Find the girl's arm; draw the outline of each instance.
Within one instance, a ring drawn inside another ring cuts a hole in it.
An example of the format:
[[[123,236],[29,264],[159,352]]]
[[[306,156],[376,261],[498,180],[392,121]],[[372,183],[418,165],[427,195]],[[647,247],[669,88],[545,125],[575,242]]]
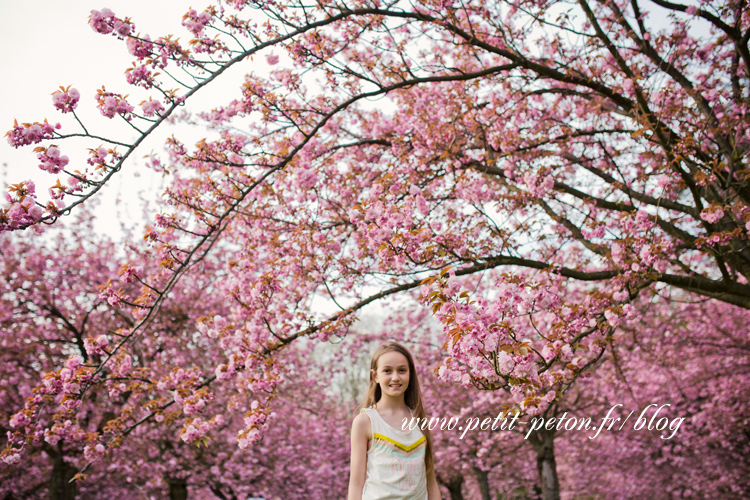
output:
[[[354,420],[352,427],[351,438],[351,448],[350,477],[348,493],[348,500],[361,500],[366,477],[367,457],[367,445],[371,427],[369,417],[364,413],[360,413]]]
[[[442,500],[441,494],[438,483],[436,479],[436,474],[434,471],[429,478],[428,476],[427,488],[428,492],[428,500]]]

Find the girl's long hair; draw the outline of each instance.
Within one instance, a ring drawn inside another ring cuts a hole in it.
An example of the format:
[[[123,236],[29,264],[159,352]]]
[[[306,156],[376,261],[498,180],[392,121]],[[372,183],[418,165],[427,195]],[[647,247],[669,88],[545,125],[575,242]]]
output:
[[[405,347],[394,341],[389,341],[379,346],[374,352],[371,359],[368,389],[362,407],[367,408],[373,407],[383,397],[380,385],[375,382],[373,371],[377,373],[379,358],[387,352],[398,352],[404,355],[408,362],[410,378],[409,383],[404,395],[405,404],[412,410],[414,417],[419,418],[419,422],[426,422],[426,413],[423,404],[422,395],[416,370],[412,355]],[[422,429],[426,439],[425,462],[427,478],[431,478],[434,473],[434,462],[432,450],[432,437],[429,428]]]

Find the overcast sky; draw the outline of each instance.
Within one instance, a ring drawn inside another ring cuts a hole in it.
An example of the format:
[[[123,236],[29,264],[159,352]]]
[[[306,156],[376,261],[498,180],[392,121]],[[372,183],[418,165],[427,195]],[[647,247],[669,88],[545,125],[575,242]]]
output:
[[[190,35],[181,24],[182,16],[190,7],[202,10],[210,2],[206,0],[106,0],[102,2],[86,0],[36,0],[27,2],[0,1],[0,60],[5,73],[0,80],[0,136],[12,127],[14,118],[20,122],[41,121],[45,118],[52,122],[70,123],[70,115],[62,115],[53,108],[51,94],[61,85],[71,85],[79,90],[82,97],[76,110],[90,129],[107,130],[112,122],[100,116],[93,98],[98,88],[105,85],[109,91],[132,95],[136,91],[125,82],[124,72],[133,60],[122,41],[95,33],[87,24],[90,11],[109,7],[120,17],[131,17],[138,32],[155,37],[172,33],[186,41]],[[98,196],[102,201],[98,214],[97,229],[119,238],[119,224],[113,224],[113,218],[142,221],[140,205],[134,192],[143,187],[153,197],[158,191],[158,179],[143,167],[141,157],[152,151],[162,151],[164,133],[145,143],[135,156]],[[12,149],[4,136],[0,142],[0,165],[7,164],[0,171],[0,182],[2,186],[28,179],[34,180],[42,194],[54,183],[55,177],[40,170],[32,148]],[[85,149],[100,144],[60,142],[59,147],[72,159],[71,164],[85,161]],[[195,101],[201,109],[217,105],[223,102],[209,91],[197,95]],[[242,75],[238,72],[234,77],[224,78],[235,88]],[[114,200],[120,197],[121,203],[116,207]]]
[[[136,31],[156,37],[171,33],[185,41],[191,37],[181,24],[182,15],[190,8],[202,10],[211,2],[207,0],[104,0],[100,3],[90,0],[48,0],[16,1],[0,0],[0,59],[4,73],[0,81],[0,136],[12,127],[14,117],[20,122],[41,121],[46,117],[51,122],[60,121],[68,132],[76,128],[67,126],[71,121],[70,115],[62,115],[53,109],[51,95],[60,85],[71,85],[79,90],[82,96],[77,111],[90,130],[105,131],[120,119],[109,121],[98,114],[93,97],[102,84],[110,91],[139,96],[130,100],[136,105],[146,97],[125,82],[124,72],[133,60],[122,41],[95,33],[87,24],[91,9],[111,8],[119,17],[130,17],[135,23]],[[144,224],[140,203],[135,193],[141,189],[147,199],[155,200],[161,191],[158,178],[142,166],[142,158],[146,153],[162,151],[164,141],[174,130],[160,130],[156,136],[148,139],[115,177],[96,197],[102,202],[98,210],[98,229],[115,237],[121,234],[113,219]],[[39,170],[32,148],[12,149],[4,136],[0,142],[0,166],[0,187],[27,179],[35,180],[43,202],[48,187],[54,184],[55,177]],[[243,74],[251,69],[245,64],[222,75],[221,80],[195,96],[188,104],[188,111],[208,109],[228,102],[227,95],[236,94]],[[99,146],[90,142],[75,144],[67,141],[58,144],[71,161],[72,169],[85,168],[85,148]],[[664,19],[664,11],[656,8],[651,21],[656,28]],[[264,66],[263,58],[257,58],[253,64]],[[118,132],[110,132],[110,136],[123,138]],[[125,137],[132,133],[125,127]]]

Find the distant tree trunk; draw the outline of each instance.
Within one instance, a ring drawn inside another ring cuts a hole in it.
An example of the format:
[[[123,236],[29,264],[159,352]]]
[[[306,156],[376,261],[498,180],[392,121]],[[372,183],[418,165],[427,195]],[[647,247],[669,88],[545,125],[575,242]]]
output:
[[[558,477],[556,467],[556,462],[554,452],[554,440],[555,432],[543,429],[534,432],[529,436],[529,440],[533,445],[537,455],[537,465],[539,481],[542,491],[542,496],[543,500],[560,500],[560,490]]]
[[[70,482],[76,473],[76,469],[64,461],[64,457],[62,453],[55,453],[51,455],[53,464],[51,477],[49,484],[49,500],[74,500],[77,494],[77,486],[75,482]]]
[[[169,490],[169,500],[187,500],[188,496],[188,492],[186,480],[184,479],[168,478]]]
[[[438,476],[438,482],[446,487],[449,491],[451,500],[464,500],[463,494],[461,489],[464,482],[464,475],[456,475],[448,479]]]
[[[479,487],[482,500],[491,500],[489,483],[488,476],[488,472],[477,468],[473,468],[475,473]]]

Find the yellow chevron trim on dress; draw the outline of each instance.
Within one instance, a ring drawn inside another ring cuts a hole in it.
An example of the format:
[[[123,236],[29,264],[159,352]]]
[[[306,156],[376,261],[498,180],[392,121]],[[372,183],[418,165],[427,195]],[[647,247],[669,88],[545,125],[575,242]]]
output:
[[[411,445],[408,446],[398,442],[386,436],[374,432],[374,439],[380,439],[384,440],[393,444],[399,448],[407,452],[408,452],[413,450],[426,440],[424,436],[421,437],[415,442]]]

